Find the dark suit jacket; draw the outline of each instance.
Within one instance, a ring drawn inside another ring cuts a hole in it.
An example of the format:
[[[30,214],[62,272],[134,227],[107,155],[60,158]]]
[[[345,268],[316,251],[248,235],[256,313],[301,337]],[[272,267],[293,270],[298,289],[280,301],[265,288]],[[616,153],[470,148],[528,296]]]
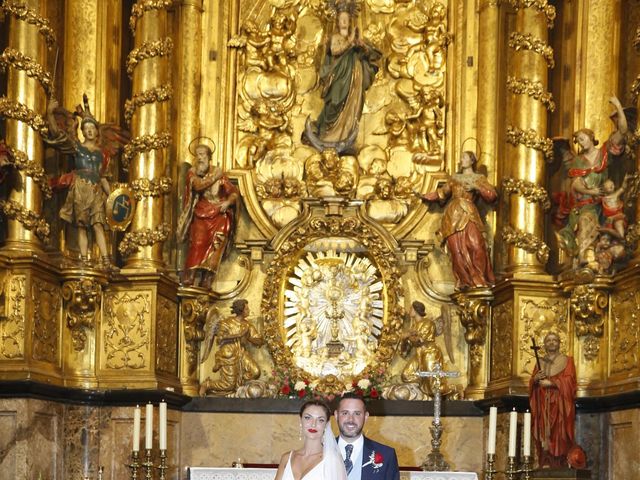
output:
[[[361,480],[399,480],[399,467],[396,453],[393,448],[364,437],[363,456],[363,465],[362,469]],[[370,459],[382,464],[379,468],[375,468]]]

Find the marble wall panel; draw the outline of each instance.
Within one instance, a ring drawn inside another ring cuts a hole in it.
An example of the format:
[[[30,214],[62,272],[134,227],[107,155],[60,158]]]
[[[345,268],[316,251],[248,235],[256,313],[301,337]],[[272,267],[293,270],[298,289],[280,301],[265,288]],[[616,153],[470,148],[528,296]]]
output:
[[[606,464],[606,442],[604,428],[607,418],[606,414],[581,414],[576,417],[575,439],[577,443],[584,449],[587,456],[587,467],[591,470],[593,479],[604,480],[609,480]]]
[[[626,410],[610,413],[608,420],[608,429],[607,442],[609,446],[608,451],[608,465],[609,475],[608,480],[617,480],[638,478],[640,470],[640,458],[638,455],[638,446],[640,443],[640,410],[636,409],[634,410]]]
[[[17,465],[16,461],[17,453],[15,446],[16,445],[17,425],[17,412],[9,410],[0,410],[0,480],[14,480],[17,476]]]

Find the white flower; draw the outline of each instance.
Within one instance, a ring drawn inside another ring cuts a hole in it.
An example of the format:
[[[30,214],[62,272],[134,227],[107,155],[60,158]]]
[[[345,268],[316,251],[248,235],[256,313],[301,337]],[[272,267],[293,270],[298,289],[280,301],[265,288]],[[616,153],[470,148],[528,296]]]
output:
[[[310,385],[309,385],[312,390],[314,390],[318,387],[319,383],[320,382],[316,379],[311,382]]]
[[[357,385],[359,388],[364,390],[368,388],[371,384],[370,380],[368,379],[360,379],[362,380],[358,381]]]
[[[306,387],[305,381],[299,380],[295,383],[294,388],[297,392],[298,391],[304,390]]]

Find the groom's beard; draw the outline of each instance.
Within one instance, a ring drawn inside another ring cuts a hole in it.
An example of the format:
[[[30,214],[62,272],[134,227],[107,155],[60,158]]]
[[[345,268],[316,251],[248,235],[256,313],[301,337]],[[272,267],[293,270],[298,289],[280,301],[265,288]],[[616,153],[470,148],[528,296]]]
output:
[[[357,438],[361,435],[364,425],[357,429],[357,424],[350,422],[345,422],[338,425],[342,438]]]

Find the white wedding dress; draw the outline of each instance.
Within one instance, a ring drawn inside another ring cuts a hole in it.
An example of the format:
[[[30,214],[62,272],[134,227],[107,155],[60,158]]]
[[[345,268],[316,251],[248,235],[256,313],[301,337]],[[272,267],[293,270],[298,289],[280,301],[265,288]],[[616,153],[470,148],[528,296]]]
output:
[[[323,459],[303,476],[300,480],[324,480],[324,468],[323,470],[324,459]],[[292,471],[291,462],[292,452],[291,452],[286,466],[283,475],[282,480],[296,480]]]
[[[297,480],[347,480],[347,476],[342,457],[338,448],[336,440],[329,424],[325,429],[323,443],[323,459],[306,473],[302,478]],[[282,480],[296,480],[294,476],[291,465],[292,452],[291,451],[282,478]]]

